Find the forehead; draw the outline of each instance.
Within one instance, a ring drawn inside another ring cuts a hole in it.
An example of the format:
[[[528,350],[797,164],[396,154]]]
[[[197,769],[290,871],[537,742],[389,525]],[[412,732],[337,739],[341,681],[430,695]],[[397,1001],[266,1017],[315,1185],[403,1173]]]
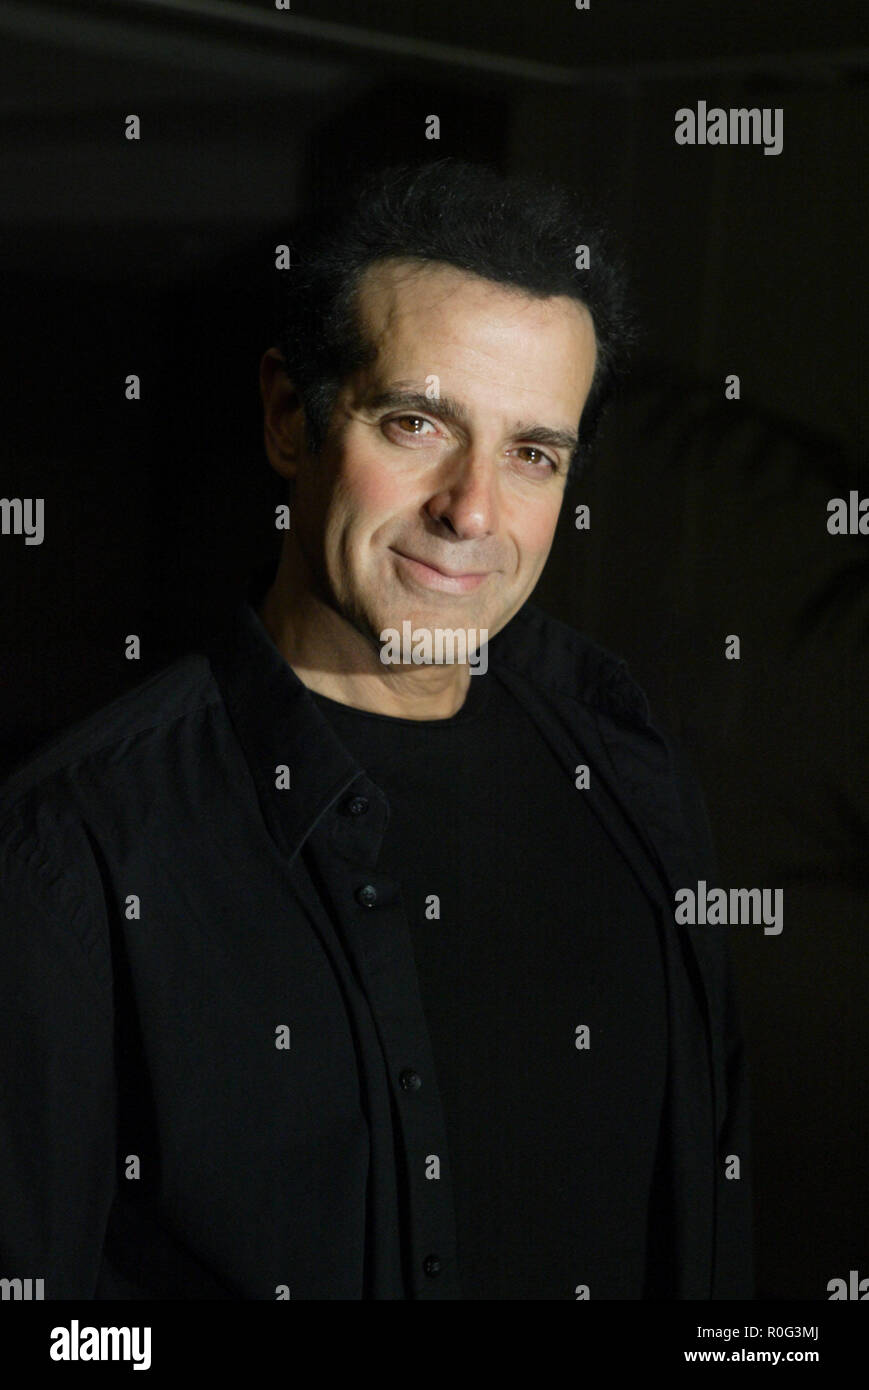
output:
[[[413,259],[388,258],[369,265],[360,277],[356,298],[357,315],[365,338],[377,351],[378,360],[418,349],[429,352],[435,340],[467,343],[470,338],[497,339],[510,351],[509,325],[517,339],[524,338],[524,351],[528,351],[527,334],[548,338],[553,346],[594,359],[596,345],[593,322],[586,305],[565,295],[541,297],[515,287],[503,285],[446,263]]]

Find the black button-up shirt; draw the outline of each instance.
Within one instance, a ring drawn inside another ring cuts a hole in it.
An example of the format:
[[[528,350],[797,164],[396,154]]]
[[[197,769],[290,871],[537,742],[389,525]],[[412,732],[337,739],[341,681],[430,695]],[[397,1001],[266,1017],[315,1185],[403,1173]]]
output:
[[[450,1162],[432,1184],[417,1156],[450,1153],[410,935],[383,925],[401,921],[395,876],[359,866],[359,836],[380,838],[390,815],[386,797],[336,735],[309,691],[279,654],[249,604],[239,604],[221,636],[76,726],[31,757],[0,789],[2,1099],[0,1103],[0,1277],[44,1278],[46,1298],[461,1298]],[[673,747],[650,725],[646,700],[617,658],[527,604],[489,644],[489,662],[564,766],[590,766],[589,804],[632,867],[660,923],[669,1043],[662,1146],[651,1213],[657,1259],[650,1295],[701,1298],[751,1295],[746,1080],[723,927],[675,928],[674,889],[716,874],[701,797]],[[725,1157],[737,1153],[743,1167],[740,1182],[724,1181]]]

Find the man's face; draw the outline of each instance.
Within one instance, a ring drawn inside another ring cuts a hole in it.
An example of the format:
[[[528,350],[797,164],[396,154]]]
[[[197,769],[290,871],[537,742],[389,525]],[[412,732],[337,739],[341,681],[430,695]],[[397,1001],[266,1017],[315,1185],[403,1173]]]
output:
[[[536,585],[552,544],[579,419],[592,382],[596,349],[592,321],[585,307],[566,297],[535,299],[440,263],[413,263],[390,260],[369,267],[360,284],[358,311],[367,340],[377,346],[376,360],[346,381],[336,401],[329,436],[318,458],[301,455],[297,476],[293,528],[321,597],[376,643],[386,628],[475,628],[493,637],[519,609]]]

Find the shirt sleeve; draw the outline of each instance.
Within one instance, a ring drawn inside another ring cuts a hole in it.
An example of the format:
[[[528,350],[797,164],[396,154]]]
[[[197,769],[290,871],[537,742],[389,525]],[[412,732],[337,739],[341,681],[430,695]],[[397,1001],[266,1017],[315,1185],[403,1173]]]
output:
[[[722,1062],[724,1083],[717,1138],[716,1204],[717,1214],[712,1296],[716,1299],[753,1299],[755,1291],[750,1097],[750,1075],[746,1055],[732,954],[724,932],[706,932],[704,938],[715,962],[713,1007],[719,1023],[718,1049]],[[683,810],[695,848],[700,875],[712,884],[721,884],[720,868],[705,796],[682,741],[671,734],[669,744],[677,777]],[[739,1179],[726,1175],[734,1157],[739,1159]]]
[[[115,1189],[115,1135],[116,1115],[111,984],[106,960],[96,948],[106,913],[84,831],[60,822],[43,808],[38,814],[14,812],[4,818],[0,830],[0,1279],[44,1280],[44,1299],[94,1299],[107,1223]]]

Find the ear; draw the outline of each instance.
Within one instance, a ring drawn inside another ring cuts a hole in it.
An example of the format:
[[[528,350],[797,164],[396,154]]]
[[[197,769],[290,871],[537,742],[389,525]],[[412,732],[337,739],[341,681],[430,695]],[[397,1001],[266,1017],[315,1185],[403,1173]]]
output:
[[[287,374],[283,357],[277,348],[269,348],[260,362],[259,380],[264,412],[264,444],[269,461],[273,469],[286,478],[291,479],[295,477],[304,443],[304,408],[297,389]]]

